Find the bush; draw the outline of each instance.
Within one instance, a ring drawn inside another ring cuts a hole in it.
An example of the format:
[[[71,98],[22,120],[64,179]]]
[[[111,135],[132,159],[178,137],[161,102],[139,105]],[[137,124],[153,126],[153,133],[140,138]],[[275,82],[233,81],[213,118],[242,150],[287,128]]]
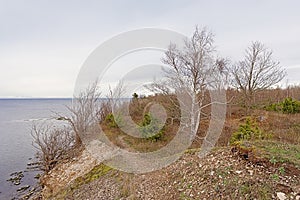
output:
[[[262,132],[262,131],[253,120],[250,119],[252,118],[247,118],[245,123],[240,125],[237,131],[233,133],[230,140],[230,144],[233,144],[240,141],[246,140],[261,139],[265,139],[270,137]]]
[[[164,134],[164,129],[163,125],[159,122],[159,120],[153,117],[150,113],[146,113],[144,116],[143,120],[139,129],[143,137],[153,141],[156,141],[161,140]]]
[[[133,99],[138,99],[138,94],[137,93],[133,93],[132,95]]]
[[[75,136],[75,144],[78,148],[82,148],[82,143],[81,136],[86,133],[89,128],[93,125],[99,123],[100,117],[99,112],[100,94],[98,90],[97,81],[91,85],[83,91],[80,92],[73,100],[71,106],[66,106],[70,113],[66,116],[61,115],[57,112],[57,119],[62,120],[68,122]]]
[[[106,118],[111,112],[112,114],[112,109],[111,102],[109,101],[103,101],[105,100],[101,101],[99,111],[98,109],[97,115],[98,121],[101,123],[106,120]]]
[[[119,124],[120,126],[122,123],[122,119],[120,115],[116,115],[116,117],[111,113],[107,115],[105,119],[105,120],[108,124],[109,127],[113,128],[117,128]]]
[[[270,111],[280,111],[281,110],[279,104],[273,103],[275,104],[271,104],[267,106],[265,106],[265,110]]]
[[[287,98],[281,103],[282,105],[282,112],[285,113],[291,114],[298,113],[300,112],[300,102],[296,100],[294,100],[291,98]]]
[[[281,112],[287,114],[292,114],[299,113],[300,111],[300,101],[295,100],[289,97],[289,98],[284,99],[282,102],[271,104],[265,107],[266,110],[270,111],[274,111]]]
[[[34,140],[32,145],[38,150],[37,157],[39,164],[40,169],[46,172],[50,171],[58,162],[63,160],[68,159],[71,152],[74,148],[75,140],[75,135],[68,129],[66,127],[62,128],[53,128],[53,126],[47,125],[49,126],[43,125],[38,126],[34,124],[31,131],[31,134]]]

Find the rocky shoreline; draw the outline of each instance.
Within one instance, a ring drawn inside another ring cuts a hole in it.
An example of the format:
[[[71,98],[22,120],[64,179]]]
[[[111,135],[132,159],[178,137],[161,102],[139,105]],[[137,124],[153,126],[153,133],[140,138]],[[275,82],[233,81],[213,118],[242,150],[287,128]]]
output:
[[[12,195],[12,199],[28,199],[33,195],[41,190],[41,186],[39,185],[38,181],[41,176],[41,172],[39,169],[39,163],[37,162],[31,162],[32,158],[27,159],[30,161],[27,165],[26,170],[18,171],[14,172],[9,175],[10,179],[5,180],[10,183],[11,187],[12,187],[16,190],[15,191]],[[24,178],[28,178],[28,176],[33,177],[36,181],[36,183],[27,184],[23,184],[23,180]]]

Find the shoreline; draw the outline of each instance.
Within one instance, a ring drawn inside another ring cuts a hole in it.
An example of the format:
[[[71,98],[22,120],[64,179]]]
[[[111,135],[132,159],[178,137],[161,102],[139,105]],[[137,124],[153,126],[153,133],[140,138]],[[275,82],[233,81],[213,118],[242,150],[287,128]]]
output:
[[[9,174],[9,178],[6,181],[7,187],[11,188],[14,191],[3,198],[22,199],[27,199],[31,196],[36,192],[38,192],[38,190],[41,186],[39,183],[39,179],[42,174],[42,170],[39,170],[38,162],[28,162],[25,169],[21,170],[15,171]],[[32,161],[32,158],[28,158],[28,161]],[[4,193],[1,194],[4,195]]]

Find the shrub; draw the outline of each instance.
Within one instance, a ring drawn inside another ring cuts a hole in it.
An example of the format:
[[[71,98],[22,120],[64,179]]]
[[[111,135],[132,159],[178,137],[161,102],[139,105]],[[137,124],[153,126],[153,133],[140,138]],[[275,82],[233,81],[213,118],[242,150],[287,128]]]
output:
[[[266,110],[270,111],[274,111],[281,112],[287,114],[292,114],[299,113],[300,111],[300,101],[295,100],[289,97],[289,98],[284,99],[282,102],[271,104],[265,107]]]
[[[285,113],[291,114],[298,113],[300,112],[300,102],[296,100],[294,100],[291,98],[287,98],[281,103],[282,105],[282,112]]]
[[[279,104],[273,103],[275,104],[271,104],[267,106],[265,106],[265,110],[270,111],[280,111],[281,110]]]
[[[133,99],[138,99],[138,94],[137,93],[133,93],[132,95]]]
[[[116,117],[111,113],[107,115],[105,119],[106,122],[108,123],[109,127],[113,128],[117,128],[118,126],[122,124],[122,120],[121,115],[116,115]]]
[[[69,124],[72,130],[75,135],[75,144],[79,149],[82,146],[81,135],[87,132],[88,129],[93,125],[97,124],[99,121],[99,113],[98,115],[100,99],[100,93],[98,90],[97,81],[96,81],[78,94],[73,100],[71,106],[66,106],[70,113],[66,116],[61,115],[57,112],[57,119],[65,121]]]
[[[111,102],[109,101],[103,101],[105,100],[101,101],[99,111],[97,113],[97,117],[99,122],[102,123],[111,112],[112,114],[112,109]]]
[[[269,136],[263,133],[262,131],[253,120],[250,119],[252,118],[247,118],[245,123],[240,125],[237,131],[233,133],[230,140],[230,144],[233,144],[240,141],[246,140],[261,139],[265,139],[269,137]]]
[[[164,132],[164,128],[163,126],[158,119],[154,118],[150,113],[146,113],[144,116],[143,120],[139,129],[143,137],[144,137],[152,141],[157,141],[161,139],[162,139]]]
[[[47,125],[39,125],[33,124],[32,131],[31,129],[31,134],[34,140],[32,145],[38,150],[37,154],[37,158],[39,163],[39,168],[46,172],[50,171],[58,162],[69,158],[71,154],[72,150],[74,150],[75,139],[74,134],[71,130],[66,128],[67,127],[61,128],[53,128],[53,126]]]

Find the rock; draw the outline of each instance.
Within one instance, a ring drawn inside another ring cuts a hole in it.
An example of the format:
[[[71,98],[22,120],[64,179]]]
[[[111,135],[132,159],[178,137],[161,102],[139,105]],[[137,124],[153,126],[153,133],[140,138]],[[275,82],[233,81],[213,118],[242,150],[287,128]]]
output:
[[[22,196],[21,195],[21,199],[29,199],[34,193],[35,192],[31,191],[30,192]],[[34,197],[33,199],[35,199]]]
[[[248,171],[250,174],[252,176],[254,172],[253,170],[248,170]]]
[[[34,177],[35,179],[39,179],[41,176],[41,174],[36,174]]]
[[[243,172],[238,170],[236,171],[235,172],[235,173],[240,174]]]
[[[14,184],[15,185],[20,185],[21,181],[21,180],[24,176],[22,171],[18,172],[15,172],[9,175],[12,177],[7,180],[8,181]]]
[[[27,166],[34,166],[39,165],[39,162],[31,162],[27,163]]]
[[[276,193],[278,198],[281,200],[285,200],[286,198],[286,197],[285,193],[279,192]]]
[[[20,185],[21,182],[18,180],[12,183],[15,185]]]
[[[262,115],[256,118],[261,122],[265,121],[267,117]]]
[[[23,176],[23,172],[21,171],[17,172],[15,172],[10,174],[10,176]]]
[[[294,198],[297,200],[300,200],[300,195],[298,195]]]
[[[23,186],[17,189],[18,192],[21,192],[27,190],[30,186],[31,185],[27,185]]]

